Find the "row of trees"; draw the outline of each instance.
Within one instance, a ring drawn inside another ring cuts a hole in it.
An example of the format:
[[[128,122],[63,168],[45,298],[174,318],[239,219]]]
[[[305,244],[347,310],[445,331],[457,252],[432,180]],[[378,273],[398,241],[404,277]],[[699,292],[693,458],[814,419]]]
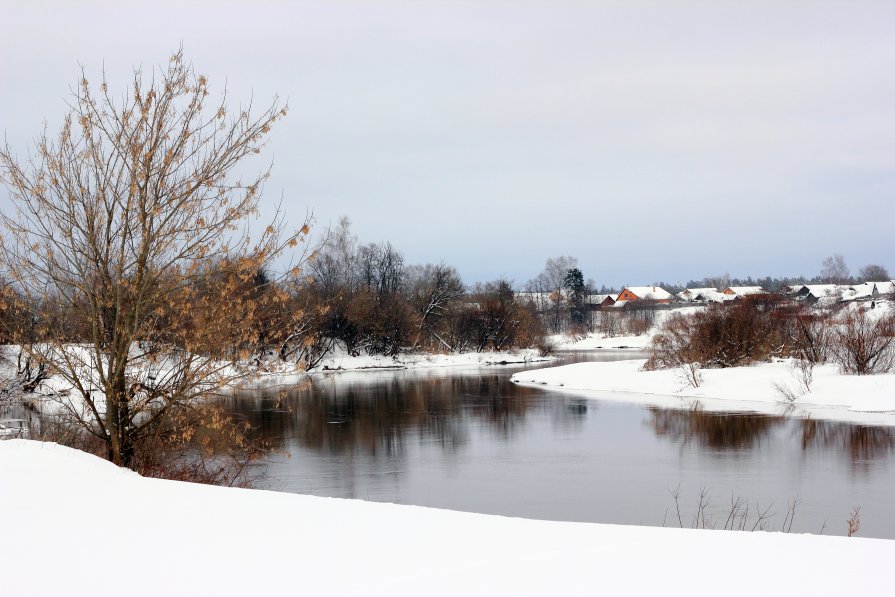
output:
[[[532,309],[517,302],[510,283],[503,279],[466,289],[456,269],[443,263],[407,266],[401,253],[389,243],[359,244],[347,218],[342,218],[310,266],[310,276],[294,288],[295,296],[308,316],[308,332],[321,346],[313,355],[324,354],[337,343],[351,354],[380,354],[393,356],[405,350],[447,351],[456,352],[491,349],[498,350],[543,345],[543,331]]]

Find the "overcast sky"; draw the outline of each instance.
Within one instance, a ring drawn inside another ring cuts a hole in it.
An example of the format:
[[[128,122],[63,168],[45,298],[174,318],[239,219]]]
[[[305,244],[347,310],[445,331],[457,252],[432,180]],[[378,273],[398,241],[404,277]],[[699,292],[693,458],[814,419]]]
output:
[[[662,2],[499,2],[493,1],[321,2],[4,2],[0,27],[0,130],[22,154],[45,121],[56,130],[65,111],[64,97],[84,66],[97,78],[104,63],[112,88],[125,89],[131,67],[161,65],[179,44],[216,91],[226,82],[234,100],[288,98],[291,112],[273,134],[268,152],[275,166],[264,200],[271,205],[282,196],[291,219],[297,222],[311,208],[321,228],[348,214],[362,241],[392,241],[411,263],[444,261],[457,266],[468,282],[507,276],[520,285],[539,272],[548,256],[576,255],[586,277],[610,285],[681,281],[726,272],[735,276],[817,274],[824,256],[840,252],[854,271],[869,262],[895,267],[895,2],[744,1]],[[0,207],[11,206],[5,190],[0,190]]]

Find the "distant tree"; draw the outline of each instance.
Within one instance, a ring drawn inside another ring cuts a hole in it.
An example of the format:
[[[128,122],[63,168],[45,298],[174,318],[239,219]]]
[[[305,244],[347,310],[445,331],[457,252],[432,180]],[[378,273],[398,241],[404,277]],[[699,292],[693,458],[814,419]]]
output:
[[[447,327],[449,335],[460,334],[467,339],[455,338],[455,346],[464,343],[479,352],[489,348],[496,350],[537,347],[543,350],[544,342],[543,328],[531,303],[523,303],[518,300],[509,281],[502,279],[485,284],[477,284],[470,294],[471,303],[465,308],[454,310],[450,319],[453,323]]]
[[[323,244],[317,252],[314,260],[310,262],[309,267],[315,285],[329,298],[333,298],[345,289],[352,288],[356,281],[357,237],[351,232],[351,220],[346,216],[342,216],[335,228],[329,231]]]
[[[571,269],[577,268],[577,259],[570,256],[560,256],[547,259],[544,270],[526,284],[526,290],[535,294],[538,298],[536,305],[538,310],[542,312],[549,328],[555,333],[562,331],[568,310],[563,291],[566,273]]]
[[[727,271],[722,274],[707,278],[703,282],[700,286],[717,288],[719,290],[723,290],[733,284],[730,274]]]
[[[869,264],[860,269],[858,273],[859,281],[887,281],[891,279],[888,271],[884,266],[876,264]]]
[[[439,332],[439,325],[448,314],[454,303],[464,295],[464,285],[456,269],[442,263],[435,265],[413,266],[408,269],[407,289],[409,301],[419,318],[418,333],[427,330],[430,336],[445,348],[452,351],[454,347],[445,338],[444,334]]]
[[[587,294],[586,288],[581,270],[576,267],[568,270],[565,275],[563,285],[568,294],[570,322],[575,327],[580,327],[586,325],[587,321],[587,306],[586,302]]]
[[[839,254],[835,254],[823,260],[820,276],[826,283],[835,284],[843,284],[848,282],[850,273],[848,266],[846,264],[843,256]]]
[[[359,282],[375,292],[379,298],[383,298],[394,294],[402,290],[406,279],[406,274],[403,255],[392,246],[390,242],[383,243],[371,243],[361,246],[358,252]]]

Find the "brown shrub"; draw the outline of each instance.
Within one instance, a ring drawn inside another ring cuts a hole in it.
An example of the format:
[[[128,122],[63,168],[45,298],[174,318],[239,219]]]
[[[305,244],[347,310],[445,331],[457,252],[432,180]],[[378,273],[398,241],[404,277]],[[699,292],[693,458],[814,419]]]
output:
[[[748,298],[731,305],[713,305],[688,317],[675,315],[667,320],[653,340],[650,358],[645,367],[654,369],[668,368],[697,363],[704,367],[729,367],[767,360],[771,357],[786,354],[789,337],[788,330],[789,322],[777,301],[764,297],[753,299]]]
[[[837,324],[833,333],[832,355],[844,373],[860,375],[887,372],[895,366],[895,315],[890,314],[877,318],[870,317],[865,308],[861,307],[847,313]]]

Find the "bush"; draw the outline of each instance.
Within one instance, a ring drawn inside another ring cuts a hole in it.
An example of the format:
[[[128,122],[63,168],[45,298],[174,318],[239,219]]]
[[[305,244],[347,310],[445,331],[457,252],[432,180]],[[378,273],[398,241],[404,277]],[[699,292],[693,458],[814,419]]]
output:
[[[779,302],[765,298],[748,298],[731,305],[713,305],[688,317],[677,315],[670,317],[661,327],[659,332],[654,338],[646,368],[651,369],[669,368],[698,363],[702,366],[724,368],[768,360],[772,356],[780,356],[788,350],[789,336],[788,332],[789,322],[786,313],[778,309]]]
[[[799,310],[791,320],[792,324],[792,352],[795,357],[813,364],[821,364],[827,362],[830,356],[832,340],[832,330],[829,318],[823,315],[805,310]]]
[[[887,372],[895,366],[895,315],[886,315],[875,318],[869,315],[864,307],[860,307],[847,313],[836,325],[833,335],[832,355],[834,359],[839,365],[843,373],[860,375]]]

